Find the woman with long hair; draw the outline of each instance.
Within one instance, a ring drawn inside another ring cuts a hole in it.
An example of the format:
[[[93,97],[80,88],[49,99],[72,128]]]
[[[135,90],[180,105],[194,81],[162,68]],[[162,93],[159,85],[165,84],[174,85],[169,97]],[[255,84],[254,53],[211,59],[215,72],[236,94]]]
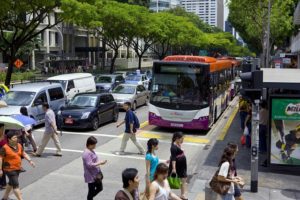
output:
[[[240,184],[234,184],[234,196],[235,200],[243,200],[242,193],[241,194],[241,189],[244,185],[244,180],[240,177],[237,174],[237,166],[235,160],[236,162],[236,156],[239,150],[237,144],[232,142],[230,142],[226,145],[230,148],[234,150],[234,158],[232,160],[232,168],[231,168],[233,172],[234,176],[234,178],[239,180]]]
[[[169,184],[167,180],[168,174],[168,167],[165,163],[161,163],[157,166],[156,171],[154,177],[154,179],[150,186],[150,193],[149,200],[182,200],[178,196],[171,191]]]
[[[223,182],[229,183],[231,184],[229,189],[226,195],[223,195],[222,198],[224,200],[234,200],[234,184],[240,184],[240,182],[239,180],[234,178],[233,161],[235,154],[235,150],[229,147],[226,147],[223,152],[219,165],[218,181]]]
[[[171,155],[169,169],[169,176],[173,175],[171,174],[176,174],[181,180],[181,194],[180,198],[183,200],[187,200],[187,162],[186,157],[182,148],[184,137],[182,133],[183,132],[175,132],[173,135],[172,142],[170,150],[171,151]]]
[[[152,138],[148,140],[147,145],[147,152],[145,157],[146,163],[146,190],[145,190],[147,197],[149,193],[149,188],[152,181],[153,181],[155,172],[158,164],[159,164],[159,159],[155,152],[158,148],[159,141],[155,138]]]

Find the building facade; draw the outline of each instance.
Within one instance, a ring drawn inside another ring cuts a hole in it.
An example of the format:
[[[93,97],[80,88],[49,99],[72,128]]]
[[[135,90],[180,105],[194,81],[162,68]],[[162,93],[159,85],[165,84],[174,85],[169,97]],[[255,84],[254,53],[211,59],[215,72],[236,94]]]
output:
[[[187,12],[191,12],[194,13],[199,16],[202,20],[210,25],[218,27],[223,30],[224,30],[224,1],[222,0],[181,0],[181,5]]]
[[[150,0],[150,4],[149,9],[154,12],[158,12],[166,10],[177,7],[178,6],[180,6],[180,0]]]

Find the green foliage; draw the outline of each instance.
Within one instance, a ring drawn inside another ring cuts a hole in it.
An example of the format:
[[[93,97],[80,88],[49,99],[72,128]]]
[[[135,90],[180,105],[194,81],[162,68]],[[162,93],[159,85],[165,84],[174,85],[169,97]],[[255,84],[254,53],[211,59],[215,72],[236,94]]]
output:
[[[14,81],[21,81],[30,80],[34,79],[35,75],[33,72],[16,72],[12,74],[12,76],[11,80]],[[4,72],[0,72],[0,83],[3,83],[4,82],[6,77],[6,73]]]

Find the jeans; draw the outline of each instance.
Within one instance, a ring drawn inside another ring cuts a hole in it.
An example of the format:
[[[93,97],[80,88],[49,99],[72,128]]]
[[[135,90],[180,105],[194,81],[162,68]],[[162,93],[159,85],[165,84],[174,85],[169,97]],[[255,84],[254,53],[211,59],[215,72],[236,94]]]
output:
[[[144,153],[145,151],[141,145],[137,140],[136,138],[136,134],[126,133],[124,133],[122,140],[120,151],[123,152],[124,152],[124,151],[126,148],[128,140],[131,139],[132,143],[133,142],[140,152],[140,153]]]
[[[227,194],[222,196],[222,200],[234,200],[235,199],[233,194]]]
[[[267,126],[265,125],[260,124],[259,127],[259,151],[262,152],[267,152]]]
[[[241,111],[239,112],[240,116],[240,124],[241,122],[240,126],[241,124],[241,129],[244,130],[245,126],[245,121],[248,114],[246,111]]]
[[[96,183],[98,182],[94,182],[92,183],[88,183],[88,193],[87,200],[93,200],[94,197],[103,190],[103,186],[102,182]]]

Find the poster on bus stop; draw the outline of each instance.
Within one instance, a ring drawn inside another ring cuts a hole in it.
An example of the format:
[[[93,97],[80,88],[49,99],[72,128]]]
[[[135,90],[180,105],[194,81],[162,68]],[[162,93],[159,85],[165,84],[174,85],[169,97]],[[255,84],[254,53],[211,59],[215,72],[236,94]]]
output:
[[[270,164],[289,165],[296,165],[300,166],[300,98],[272,98],[271,101],[271,133],[270,154],[271,158],[270,159]]]

